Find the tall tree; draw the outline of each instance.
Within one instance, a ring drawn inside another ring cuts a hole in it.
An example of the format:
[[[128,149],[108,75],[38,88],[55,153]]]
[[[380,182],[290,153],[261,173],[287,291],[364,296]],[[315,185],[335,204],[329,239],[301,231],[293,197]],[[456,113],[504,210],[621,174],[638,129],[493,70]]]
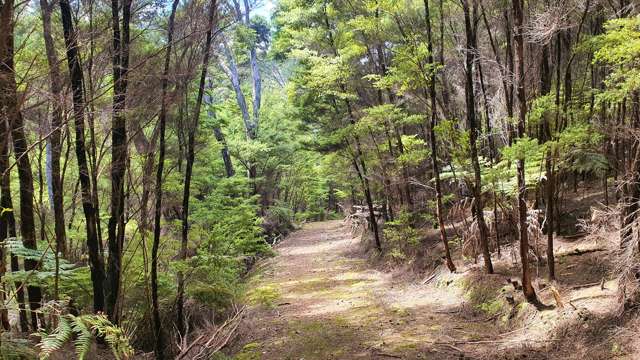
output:
[[[75,151],[78,164],[79,180],[82,197],[82,205],[85,218],[85,223],[87,238],[87,247],[89,251],[89,258],[93,291],[93,306],[95,312],[102,312],[104,308],[104,285],[105,275],[104,264],[101,252],[101,244],[98,239],[97,228],[97,219],[95,207],[92,197],[92,188],[87,162],[87,154],[85,144],[85,133],[84,112],[85,104],[83,90],[83,73],[80,56],[78,52],[77,34],[73,26],[70,4],[68,0],[59,0],[61,15],[72,94],[74,123],[75,127]]]
[[[109,258],[107,276],[106,310],[112,322],[118,323],[119,315],[118,302],[121,284],[121,265],[125,231],[125,215],[124,211],[125,199],[125,173],[127,161],[127,144],[126,121],[125,115],[127,87],[128,83],[130,34],[131,0],[124,0],[121,7],[118,0],[112,0],[111,4],[112,16],[112,61],[114,85],[114,91],[112,107],[112,155],[111,178],[112,182],[111,197],[111,211],[108,228],[108,238]],[[120,27],[119,10],[122,6],[122,31]]]
[[[53,7],[47,0],[40,0],[40,6],[42,15],[43,29],[43,34],[47,59],[49,70],[52,112],[51,117],[51,132],[49,136],[49,142],[51,150],[51,181],[52,204],[54,215],[54,227],[56,242],[56,251],[64,256],[66,255],[66,236],[63,201],[63,190],[60,173],[61,142],[61,138],[63,122],[63,100],[62,93],[63,85],[62,78],[59,67],[59,60],[55,49],[55,45],[52,34],[52,25],[51,18]]]
[[[477,147],[477,141],[479,130],[479,126],[477,120],[473,75],[477,59],[476,32],[478,16],[477,0],[461,0],[464,14],[466,42],[465,57],[465,89],[466,111],[467,124],[469,129],[469,134],[470,156],[472,164],[474,176],[474,183],[472,186],[474,201],[473,207],[478,228],[479,234],[480,244],[483,254],[485,269],[489,274],[493,274],[493,267],[490,254],[488,240],[488,231],[484,216],[484,203],[482,197],[482,180]],[[471,7],[469,1],[472,1]]]
[[[1,4],[0,13],[0,20],[3,24],[0,36],[0,94],[2,107],[10,130],[18,170],[20,203],[20,235],[25,248],[36,249],[37,245],[33,199],[34,191],[33,178],[24,123],[21,108],[22,99],[18,99],[17,87],[14,66],[14,0],[6,0]],[[31,312],[31,325],[34,330],[38,329],[38,313],[42,296],[40,286],[27,285],[29,305]],[[37,260],[31,259],[24,259],[25,272],[36,271],[39,265]]]
[[[216,0],[211,0],[208,16],[208,25],[202,60],[198,91],[196,101],[195,107],[193,111],[193,119],[188,128],[187,156],[183,192],[182,215],[182,232],[180,258],[186,261],[187,255],[189,224],[189,209],[191,185],[193,166],[195,158],[195,139],[198,127],[202,103],[206,85],[207,71],[210,59],[211,45],[213,36],[214,20],[217,8],[217,4]],[[179,271],[178,276],[177,322],[178,324],[178,329],[181,334],[185,335],[185,321],[183,312],[184,308],[184,275]]]
[[[159,133],[159,157],[156,176],[155,202],[154,217],[154,233],[151,258],[152,262],[151,267],[151,287],[153,330],[155,339],[154,346],[154,351],[156,359],[161,360],[165,359],[162,327],[159,308],[158,293],[158,281],[157,277],[158,265],[158,252],[160,241],[163,189],[162,188],[166,145],[165,140],[166,124],[168,101],[168,79],[173,40],[176,11],[180,0],[174,0],[172,6],[168,24],[167,37],[167,42],[162,76],[161,95],[161,107],[158,119]]]
[[[528,240],[528,231],[526,195],[525,168],[525,161],[524,157],[520,157],[517,161],[518,206],[519,224],[520,253],[522,268],[522,285],[525,298],[531,303],[539,303],[531,281],[531,276],[529,271],[528,260],[529,247]],[[527,108],[526,100],[524,50],[524,27],[523,0],[512,0],[514,23],[515,27],[514,32],[514,39],[516,47],[515,51],[517,64],[515,77],[516,81],[516,90],[518,101],[518,114],[517,135],[520,140],[525,136],[525,127]]]
[[[446,261],[448,267],[450,271],[455,272],[456,268],[451,257],[445,226],[444,220],[442,198],[442,189],[440,177],[435,129],[437,121],[436,78],[436,65],[434,60],[433,51],[432,31],[429,4],[429,0],[424,0],[425,18],[427,30],[428,52],[428,61],[431,67],[432,74],[429,83],[429,92],[431,111],[429,126],[429,138],[431,150],[431,160],[434,173],[436,200],[436,215],[440,234],[440,238],[444,245]]]

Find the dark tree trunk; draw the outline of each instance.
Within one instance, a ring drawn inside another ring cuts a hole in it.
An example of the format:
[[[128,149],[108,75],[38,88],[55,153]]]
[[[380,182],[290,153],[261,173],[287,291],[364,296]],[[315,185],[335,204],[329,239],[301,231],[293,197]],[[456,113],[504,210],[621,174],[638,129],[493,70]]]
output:
[[[522,285],[525,298],[531,303],[537,304],[539,302],[532,284],[528,264],[528,253],[529,249],[527,227],[526,183],[525,182],[525,158],[520,158],[517,162],[518,202],[519,224],[520,252],[522,267]],[[524,29],[523,0],[512,0],[515,30],[514,33],[514,39],[516,46],[517,69],[515,78],[517,82],[516,88],[519,106],[519,119],[517,129],[518,138],[524,137],[527,108],[526,101],[524,63]]]
[[[4,209],[13,209],[10,186],[9,160],[10,136],[11,129],[10,120],[11,112],[16,110],[11,108],[11,89],[15,87],[15,78],[12,86],[10,83],[13,76],[13,17],[14,1],[10,1],[0,2],[0,135],[0,171],[1,180],[0,187],[0,205]],[[15,216],[13,211],[3,211],[0,215],[0,230],[0,237],[17,237]],[[26,310],[23,283],[15,282],[16,298],[19,308],[20,327],[22,332],[28,332],[29,328]],[[20,271],[18,257],[11,253],[11,268],[12,272]]]
[[[224,163],[225,169],[225,173],[227,177],[232,177],[235,173],[233,165],[226,141],[224,135],[220,126],[216,124],[213,129],[215,137],[217,141],[222,147],[220,151],[222,159]],[[210,118],[215,118],[216,114],[212,108],[213,100],[210,94],[205,92],[204,97],[204,103],[207,107],[207,113]]]
[[[208,17],[208,30],[206,36],[205,45],[198,91],[195,107],[193,112],[194,116],[193,121],[188,126],[188,131],[187,154],[183,193],[182,214],[182,232],[180,258],[186,261],[187,255],[189,224],[189,214],[190,190],[193,166],[195,158],[195,139],[197,132],[202,102],[205,90],[207,73],[210,58],[213,28],[217,5],[216,0],[212,0],[210,6]],[[178,274],[177,319],[178,330],[183,336],[185,335],[184,302],[184,276],[180,271]]]
[[[633,235],[633,226],[638,218],[638,212],[640,208],[640,143],[635,139],[634,144],[630,150],[630,156],[632,156],[629,162],[629,168],[626,169],[627,179],[623,188],[623,196],[621,200],[622,206],[621,217],[620,244],[621,248],[626,247],[632,241]],[[636,91],[633,95],[633,112],[634,118],[632,122],[634,128],[637,129],[640,121],[640,94]]]
[[[4,104],[4,99],[0,95],[0,241],[17,236],[16,231],[16,223],[13,211],[1,211],[5,209],[13,210],[12,198],[10,184],[9,159],[10,134],[8,126],[7,120],[3,114],[6,114]],[[29,331],[23,285],[20,281],[15,283],[16,293],[16,298],[19,310],[19,318],[20,330],[25,333]],[[20,270],[17,256],[11,255],[11,271],[15,272]],[[2,257],[1,271],[4,273],[6,268],[5,253],[0,253]],[[5,322],[5,316],[6,310],[2,312],[2,323],[6,330],[10,329],[6,326],[9,321]]]
[[[547,258],[548,276],[550,280],[555,280],[554,239],[554,202],[555,184],[553,150],[549,149],[546,154],[545,165],[546,180],[545,187],[545,208],[547,239]],[[547,95],[551,92],[552,73],[550,69],[549,58],[549,45],[545,44],[543,47],[540,72],[540,91],[541,95]],[[549,119],[549,114],[544,114],[544,120],[541,126],[540,137],[540,142],[552,141],[551,126]]]
[[[227,177],[232,177],[235,173],[233,165],[226,141],[223,134],[222,130],[219,126],[215,126],[213,130],[214,130],[214,135],[217,141],[222,145],[221,151],[221,156],[223,160],[225,168],[225,173]]]
[[[130,37],[129,33],[131,0],[123,0],[122,9],[122,33],[120,27],[119,6],[119,0],[112,0],[111,4],[112,16],[112,59],[114,86],[112,121],[112,154],[111,177],[111,210],[108,228],[108,238],[109,258],[107,276],[107,283],[106,306],[107,314],[112,322],[117,324],[120,318],[118,302],[121,284],[121,264],[125,230],[125,215],[124,211],[125,195],[125,174],[127,158],[127,144],[126,121],[125,115],[128,71]]]
[[[3,3],[0,14],[0,20],[8,26],[2,28],[0,38],[0,88],[2,111],[7,120],[11,135],[18,170],[20,202],[20,234],[25,248],[36,249],[37,245],[33,200],[34,188],[32,171],[28,152],[28,147],[24,129],[24,123],[18,99],[14,65],[13,22],[13,12],[14,2],[10,0]],[[27,286],[27,290],[31,314],[31,324],[34,330],[38,330],[38,323],[37,310],[39,309],[42,296],[40,287],[34,286]],[[25,259],[25,271],[36,271],[39,265],[37,260]]]
[[[154,346],[155,356],[157,360],[161,360],[165,359],[162,326],[160,316],[158,297],[158,282],[157,278],[158,262],[158,252],[160,240],[162,204],[162,185],[165,155],[165,135],[166,129],[167,107],[168,78],[173,41],[174,23],[176,11],[179,0],[174,0],[172,6],[168,24],[167,41],[167,45],[162,76],[161,107],[158,120],[159,130],[159,157],[156,178],[156,182],[154,218],[154,234],[151,258],[152,262],[151,269],[151,287],[153,330],[155,339]]]
[[[98,239],[96,210],[93,202],[91,184],[87,162],[87,155],[85,145],[84,103],[83,88],[83,74],[77,42],[77,35],[73,27],[71,9],[68,0],[59,0],[66,50],[72,92],[74,125],[75,123],[75,145],[76,157],[78,162],[79,180],[81,188],[83,210],[85,217],[85,223],[87,235],[87,243],[93,288],[94,312],[100,312],[104,311],[104,282],[105,276],[103,260],[101,254],[101,245]]]
[[[474,183],[472,187],[474,199],[474,208],[475,216],[479,231],[480,239],[484,260],[485,269],[489,274],[493,274],[493,267],[490,254],[488,240],[488,231],[484,217],[484,208],[482,196],[482,180],[477,148],[478,126],[476,116],[473,77],[473,70],[476,60],[475,32],[473,24],[476,24],[477,12],[477,6],[474,0],[473,9],[469,8],[469,0],[462,0],[465,20],[466,48],[465,59],[466,75],[465,90],[467,119],[470,135],[470,153],[474,174]],[[472,19],[472,11],[473,13],[473,22]]]
[[[450,271],[455,272],[456,269],[451,257],[445,226],[444,220],[442,198],[442,193],[437,154],[437,147],[435,129],[437,121],[436,92],[435,82],[436,78],[435,71],[431,76],[429,84],[429,92],[431,109],[431,113],[429,125],[429,138],[431,150],[431,160],[434,173],[436,197],[436,213],[440,234],[440,238],[444,245],[446,262]],[[428,61],[435,70],[435,64],[433,56],[433,50],[432,31],[429,4],[428,0],[424,0],[425,18],[427,28],[428,52],[429,50]]]
[[[512,42],[512,28],[510,18],[507,10],[504,11],[505,25],[505,32],[506,46],[505,50],[506,54],[507,70],[507,81],[508,87],[505,92],[508,119],[514,119],[514,83],[513,79],[514,69],[514,64]],[[510,120],[507,124],[508,138],[509,145],[512,144],[514,136],[513,131],[513,127]]]
[[[53,99],[52,104],[51,133],[49,139],[51,154],[50,165],[51,163],[51,181],[52,204],[54,215],[54,228],[56,240],[56,251],[66,257],[66,237],[63,202],[63,190],[60,171],[61,143],[63,116],[62,78],[60,73],[59,62],[55,48],[55,44],[52,36],[51,21],[52,5],[45,0],[40,0],[40,5],[42,14],[43,28],[43,33],[50,77],[50,88]]]

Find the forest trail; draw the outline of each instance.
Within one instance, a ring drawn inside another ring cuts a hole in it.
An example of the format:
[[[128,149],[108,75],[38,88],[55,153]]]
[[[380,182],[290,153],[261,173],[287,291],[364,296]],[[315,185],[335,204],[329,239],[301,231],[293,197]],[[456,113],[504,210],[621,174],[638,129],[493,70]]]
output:
[[[451,274],[442,266],[426,275],[424,279],[374,269],[364,253],[360,237],[352,236],[350,227],[340,220],[306,224],[275,247],[277,255],[258,264],[248,284],[250,305],[233,348],[237,360],[304,359],[567,359],[600,358],[594,354],[595,344],[609,359],[611,343],[602,337],[605,324],[613,324],[617,283],[613,280],[606,281],[603,288],[598,280],[606,276],[609,251],[600,251],[601,240],[557,240],[556,248],[558,263],[557,270],[564,280],[555,284],[566,301],[572,300],[571,306],[556,309],[550,285],[546,285],[540,273],[537,283],[541,300],[550,305],[548,310],[538,311],[528,304],[508,305],[512,286],[505,280],[518,278],[518,266],[512,262],[511,249],[504,247],[502,260],[494,260],[497,275],[486,275],[476,266],[459,264],[457,273]],[[575,256],[579,248],[585,255]]]
[[[531,330],[524,334],[517,331],[501,334],[492,320],[485,315],[467,311],[464,292],[458,283],[470,274],[450,274],[442,272],[436,281],[408,281],[371,268],[359,245],[360,238],[351,236],[350,229],[339,220],[307,224],[276,246],[277,255],[259,265],[249,285],[253,289],[248,298],[253,302],[241,329],[236,359],[440,359],[481,358],[495,356],[497,350],[505,345],[523,345],[521,341],[532,336]]]

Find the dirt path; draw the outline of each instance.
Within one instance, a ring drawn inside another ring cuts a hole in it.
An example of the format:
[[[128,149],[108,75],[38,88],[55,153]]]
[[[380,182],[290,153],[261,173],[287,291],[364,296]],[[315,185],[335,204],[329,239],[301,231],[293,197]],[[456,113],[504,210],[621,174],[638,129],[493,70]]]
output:
[[[454,274],[443,273],[427,284],[417,281],[396,280],[391,275],[371,268],[361,254],[358,239],[353,238],[340,220],[308,224],[290,236],[276,247],[277,255],[259,266],[250,284],[249,300],[253,303],[247,314],[236,350],[236,359],[453,359],[500,358],[504,348],[522,347],[532,341],[539,345],[544,341],[550,319],[557,311],[538,314],[524,329],[505,332],[500,319],[509,317],[501,308],[493,310],[494,303],[488,300],[486,310],[469,305],[470,297],[483,296],[467,290],[474,287],[469,272]],[[504,287],[504,276],[495,275],[493,287]],[[529,353],[528,358],[547,358],[544,354]],[[513,353],[507,358],[521,358]],[[488,284],[485,275],[483,287]]]

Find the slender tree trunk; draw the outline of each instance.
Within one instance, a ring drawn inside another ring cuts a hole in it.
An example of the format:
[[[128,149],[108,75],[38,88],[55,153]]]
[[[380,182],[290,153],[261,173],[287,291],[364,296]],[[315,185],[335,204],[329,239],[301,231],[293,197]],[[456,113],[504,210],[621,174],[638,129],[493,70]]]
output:
[[[224,163],[226,176],[230,178],[230,177],[234,176],[235,172],[233,166],[231,158],[225,138],[221,128],[217,125],[214,129],[214,135],[218,143],[222,145],[220,152]]]
[[[507,67],[507,71],[508,77],[506,75],[508,87],[505,91],[507,113],[509,121],[507,122],[508,142],[511,146],[514,136],[513,132],[512,120],[514,117],[514,83],[513,79],[514,69],[514,64],[512,42],[512,30],[511,21],[508,12],[505,8],[504,14],[505,24],[505,31],[506,47],[505,47]]]
[[[100,251],[101,245],[98,239],[96,210],[93,202],[91,184],[87,162],[87,155],[85,145],[84,109],[85,105],[83,93],[83,74],[77,42],[77,35],[73,27],[70,4],[68,0],[59,0],[66,50],[72,92],[74,125],[75,123],[75,148],[79,174],[79,182],[81,187],[83,210],[85,217],[85,223],[87,235],[87,243],[93,288],[94,312],[100,312],[104,311],[104,281],[105,277],[104,264]]]
[[[221,151],[221,156],[223,160],[225,168],[225,173],[227,177],[232,177],[235,173],[233,165],[226,141],[224,135],[220,126],[216,124],[213,129],[216,140],[222,147],[220,151]],[[213,99],[209,93],[205,92],[204,97],[204,103],[207,107],[207,114],[209,118],[216,118],[216,115],[212,107],[213,103]]]
[[[525,182],[525,158],[520,158],[517,162],[518,202],[519,224],[520,252],[522,267],[522,285],[525,298],[531,303],[537,304],[539,302],[532,284],[528,265],[528,253],[529,249],[527,227],[526,183]],[[522,0],[512,0],[515,27],[514,38],[516,45],[517,70],[515,77],[517,81],[516,87],[519,106],[519,119],[517,128],[518,138],[523,138],[525,135],[525,127],[527,108],[526,101],[524,63],[524,28],[523,24],[524,18]]]
[[[93,36],[95,31],[94,22],[94,0],[89,0],[89,32],[92,36],[89,36],[89,56],[87,68],[86,97],[91,100],[87,103],[89,112],[87,118],[89,141],[88,139],[87,157],[91,180],[89,181],[93,184],[91,193],[93,205],[96,215],[96,231],[99,244],[100,256],[104,257],[103,248],[102,230],[100,208],[98,173],[100,164],[100,158],[97,154],[96,144],[95,119],[95,87],[93,81],[93,76],[95,45],[95,36]]]
[[[633,237],[633,224],[637,221],[640,208],[640,142],[633,140],[633,146],[629,149],[630,155],[629,167],[625,169],[627,178],[623,187],[623,195],[621,199],[622,208],[621,213],[620,247],[625,248],[631,241]],[[632,112],[634,118],[631,122],[631,127],[637,130],[640,125],[640,92],[634,91],[632,98],[633,108]]]
[[[171,13],[169,18],[167,36],[167,47],[165,55],[163,72],[162,75],[161,108],[158,121],[159,129],[159,157],[156,178],[156,182],[154,218],[154,234],[151,258],[152,263],[151,268],[151,286],[152,308],[153,328],[155,340],[154,349],[156,359],[161,360],[165,359],[162,326],[160,316],[158,297],[158,282],[157,278],[158,262],[158,252],[159,248],[161,227],[162,197],[163,193],[162,188],[165,154],[165,131],[166,131],[168,79],[171,55],[173,43],[174,22],[179,0],[174,0],[172,4]]]
[[[480,236],[480,243],[483,253],[485,269],[489,274],[493,274],[493,267],[490,254],[488,240],[488,231],[484,217],[484,208],[482,196],[482,183],[480,166],[478,158],[477,146],[478,126],[476,116],[475,101],[473,79],[473,69],[476,61],[475,32],[472,22],[472,11],[473,11],[474,24],[477,17],[477,5],[474,0],[473,9],[469,8],[469,0],[462,0],[465,20],[466,45],[465,62],[466,69],[465,73],[466,77],[465,88],[467,119],[470,135],[470,154],[474,173],[475,183],[473,184],[474,206],[475,217],[477,222]]]
[[[125,115],[128,71],[130,35],[129,36],[131,0],[123,0],[122,7],[122,30],[120,29],[119,0],[112,0],[111,4],[112,16],[112,59],[114,86],[112,121],[112,154],[111,177],[112,182],[111,191],[111,212],[108,227],[108,238],[109,258],[107,276],[106,310],[111,321],[117,324],[119,320],[119,309],[118,302],[121,284],[121,266],[125,229],[125,214],[124,210],[125,196],[125,174],[127,158],[127,144],[126,121]]]
[[[0,240],[16,237],[16,225],[13,207],[10,183],[9,160],[10,132],[5,114],[4,99],[0,92]],[[18,304],[20,330],[25,333],[29,331],[25,302],[23,286],[22,282],[15,282],[16,294],[16,300]],[[20,270],[17,257],[11,254],[11,271],[15,272]],[[8,323],[8,315],[5,308],[2,313],[2,323],[5,330],[9,330]],[[1,253],[2,259],[1,270],[4,275],[6,267],[5,254]]]
[[[0,21],[8,23],[0,29],[2,33],[0,39],[0,93],[2,97],[2,112],[8,121],[18,170],[20,202],[20,235],[25,248],[36,249],[37,245],[33,197],[34,193],[33,176],[28,151],[28,147],[20,105],[18,98],[14,64],[14,55],[13,32],[14,26],[13,15],[14,1],[7,0],[0,9]],[[34,286],[27,286],[27,290],[31,314],[31,324],[34,330],[38,329],[38,323],[37,312],[40,306],[42,296],[40,287]],[[25,272],[37,270],[39,265],[37,260],[25,259]]]
[[[56,240],[56,251],[66,257],[66,237],[63,202],[63,190],[60,171],[61,143],[63,116],[62,78],[60,73],[59,62],[55,48],[55,44],[52,36],[51,21],[52,5],[45,0],[40,0],[43,25],[43,34],[49,70],[51,94],[53,98],[52,105],[52,111],[51,126],[52,130],[49,140],[51,152],[50,165],[51,163],[51,181],[52,204],[54,215],[54,228]]]
[[[431,74],[429,85],[429,91],[431,110],[431,115],[429,125],[429,138],[431,149],[431,160],[434,173],[436,197],[436,213],[440,234],[440,238],[444,245],[446,262],[448,267],[451,272],[455,272],[456,268],[451,257],[444,221],[441,183],[439,171],[439,166],[437,156],[437,145],[436,141],[435,128],[437,121],[436,92],[436,76],[435,71]],[[425,18],[427,28],[428,50],[428,61],[433,69],[435,69],[435,64],[433,56],[433,50],[432,31],[429,4],[428,0],[424,0]]]
[[[259,122],[259,113],[261,105],[262,83],[260,70],[258,64],[256,46],[253,42],[249,47],[249,56],[251,68],[253,93],[253,121],[256,127]],[[245,7],[244,20],[245,26],[250,27],[250,6],[248,0],[243,0],[244,6]]]
[[[207,73],[210,58],[213,28],[217,5],[216,0],[212,0],[210,6],[208,17],[208,29],[206,37],[199,85],[195,107],[193,112],[194,116],[193,120],[188,127],[187,158],[184,182],[182,210],[182,232],[180,257],[183,261],[187,259],[187,255],[189,224],[189,210],[190,190],[193,166],[195,158],[195,139],[197,132],[202,102],[205,90]],[[184,301],[184,275],[179,271],[178,276],[177,323],[180,334],[185,335]]]
[[[545,189],[545,206],[547,241],[547,258],[548,276],[550,280],[555,280],[554,239],[554,204],[555,182],[553,158],[554,153],[552,148],[547,151],[545,162],[546,184]],[[548,95],[551,90],[552,74],[549,63],[549,45],[544,45],[542,53],[540,76],[541,79],[540,88],[541,95]],[[549,114],[544,114],[544,121],[541,126],[540,137],[540,142],[549,141],[553,141],[551,130],[551,125],[549,119]]]
[[[0,3],[0,131],[2,144],[0,148],[0,167],[2,180],[0,184],[1,190],[0,206],[4,209],[8,209],[12,211],[2,211],[0,225],[7,227],[0,235],[4,237],[17,238],[16,224],[11,195],[9,165],[9,141],[12,128],[11,120],[17,110],[15,95],[15,79],[13,71],[13,32],[14,24],[13,19],[14,1],[8,0]],[[20,328],[22,332],[29,333],[29,323],[25,306],[24,283],[15,282],[16,298],[19,309]],[[16,255],[11,254],[11,268],[12,272],[20,271],[19,260]]]

